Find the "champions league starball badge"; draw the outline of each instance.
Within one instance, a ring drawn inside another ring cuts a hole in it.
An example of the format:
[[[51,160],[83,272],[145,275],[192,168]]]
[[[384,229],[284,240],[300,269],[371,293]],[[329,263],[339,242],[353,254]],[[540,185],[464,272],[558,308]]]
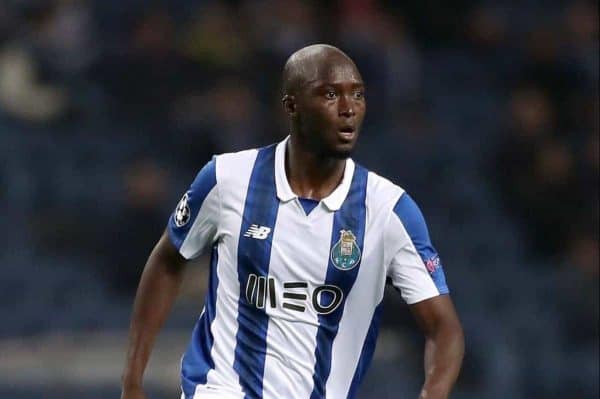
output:
[[[340,239],[333,247],[331,251],[331,260],[335,267],[341,270],[349,270],[355,267],[358,263],[361,257],[361,252],[356,242],[356,236],[349,230],[340,230]]]
[[[190,218],[190,209],[188,205],[188,193],[185,193],[180,201],[177,206],[174,215],[174,222],[177,227],[181,227],[188,223]]]

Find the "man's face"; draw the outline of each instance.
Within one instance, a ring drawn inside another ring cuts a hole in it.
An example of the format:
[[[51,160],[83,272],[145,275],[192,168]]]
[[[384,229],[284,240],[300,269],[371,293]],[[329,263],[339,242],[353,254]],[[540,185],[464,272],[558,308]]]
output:
[[[296,98],[296,112],[298,120],[299,133],[312,150],[321,156],[332,157],[344,159],[350,156],[355,145],[366,110],[366,103],[364,95],[364,85],[361,77],[355,66],[345,59],[334,58],[329,62],[321,65],[315,72],[312,79],[308,80],[298,91]]]

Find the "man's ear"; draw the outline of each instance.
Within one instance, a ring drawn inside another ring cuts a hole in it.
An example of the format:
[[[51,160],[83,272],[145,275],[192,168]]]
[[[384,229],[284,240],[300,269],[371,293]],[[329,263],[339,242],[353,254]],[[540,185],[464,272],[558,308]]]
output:
[[[292,116],[296,114],[296,106],[295,97],[292,95],[287,94],[283,96],[282,101],[285,112],[289,115]]]

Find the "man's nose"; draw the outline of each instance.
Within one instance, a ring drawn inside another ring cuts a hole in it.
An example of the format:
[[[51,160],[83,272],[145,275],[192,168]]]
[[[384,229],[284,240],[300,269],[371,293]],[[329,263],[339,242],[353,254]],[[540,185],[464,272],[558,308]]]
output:
[[[338,104],[339,110],[339,115],[342,116],[347,117],[351,117],[355,115],[355,113],[352,101],[348,100],[347,96],[341,96]]]

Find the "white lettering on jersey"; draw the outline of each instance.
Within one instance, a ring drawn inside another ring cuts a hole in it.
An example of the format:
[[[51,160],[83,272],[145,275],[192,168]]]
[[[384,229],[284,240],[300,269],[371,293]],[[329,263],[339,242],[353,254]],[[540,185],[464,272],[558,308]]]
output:
[[[263,226],[260,226],[256,224],[252,224],[244,235],[244,237],[250,237],[256,239],[262,240],[266,239],[271,231],[271,228]]]

